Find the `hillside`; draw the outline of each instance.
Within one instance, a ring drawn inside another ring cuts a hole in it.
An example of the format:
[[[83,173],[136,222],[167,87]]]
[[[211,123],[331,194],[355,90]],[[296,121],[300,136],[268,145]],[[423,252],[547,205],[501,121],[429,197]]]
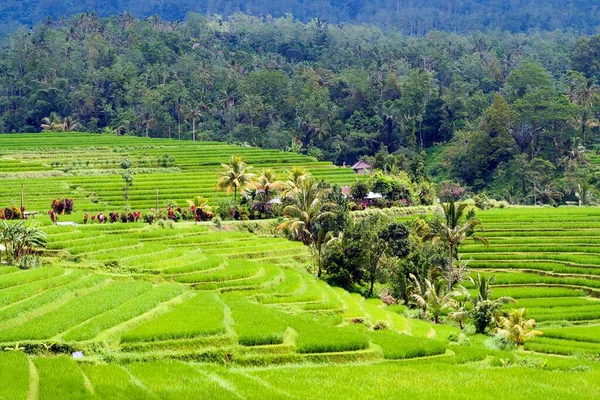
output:
[[[238,12],[261,16],[271,15],[277,17],[290,13],[305,22],[317,17],[331,23],[368,23],[412,34],[421,35],[431,30],[466,32],[489,29],[499,29],[514,32],[524,32],[531,29],[553,30],[557,29],[570,30],[585,33],[595,33],[599,25],[598,8],[593,2],[582,0],[557,1],[521,0],[449,0],[441,2],[436,0],[381,0],[374,2],[359,0],[336,2],[320,0],[247,1],[233,0],[210,1],[138,0],[91,0],[74,2],[41,0],[3,1],[0,9],[1,21],[5,31],[13,29],[19,24],[30,25],[43,21],[48,17],[58,19],[84,12],[95,12],[102,16],[116,15],[127,11],[139,18],[157,15],[164,19],[181,20],[190,12],[205,14],[219,14],[226,17]],[[560,6],[561,13],[554,12]]]
[[[516,207],[475,210],[484,227],[476,233],[486,237],[490,247],[467,241],[458,251],[472,278],[489,281],[490,302],[509,295],[516,301],[497,310],[508,313],[513,307],[526,307],[544,336],[531,338],[519,350],[491,332],[476,334],[473,324],[442,308],[439,325],[414,304],[390,304],[389,298],[368,296],[360,281],[349,291],[316,277],[314,248],[289,239],[273,220],[204,222],[162,220],[156,223],[83,221],[83,214],[123,210],[122,160],[129,159],[135,172],[130,192],[132,205],[145,213],[155,205],[156,186],[163,202],[184,201],[200,193],[218,202],[215,184],[221,165],[232,154],[240,154],[259,169],[266,165],[281,171],[300,165],[317,176],[342,185],[358,178],[351,170],[293,153],[217,143],[79,133],[0,135],[0,179],[3,199],[18,198],[23,183],[26,209],[46,210],[55,196],[72,196],[75,201],[75,214],[58,216],[63,224],[55,224],[43,213],[25,225],[47,235],[46,248],[17,266],[6,265],[7,251],[0,266],[0,349],[0,398],[23,399],[106,398],[324,398],[344,399],[370,388],[366,398],[393,397],[405,392],[421,398],[439,398],[432,386],[454,397],[485,397],[512,382],[503,392],[506,398],[522,398],[523,386],[540,397],[588,398],[598,391],[600,344],[598,340],[600,314],[598,261],[600,229],[600,209],[593,207]],[[435,215],[395,216],[394,209],[369,209],[353,214],[353,224],[390,211],[395,221],[435,221]],[[400,262],[377,280],[377,293],[388,292],[406,263]],[[1,225],[3,246],[10,250],[19,239],[10,235],[17,222],[4,220]],[[408,254],[414,261],[432,250],[426,244]],[[468,296],[477,296],[477,285],[462,276]],[[402,213],[423,212],[431,209],[406,207]]]
[[[473,192],[487,191],[491,196],[522,204],[532,204],[544,193],[542,203],[577,201],[578,186],[591,188],[585,204],[592,202],[598,185],[594,168],[585,161],[600,144],[599,35],[582,38],[569,31],[538,32],[525,35],[494,31],[466,35],[438,32],[413,38],[367,25],[336,25],[317,20],[305,23],[288,16],[269,20],[239,13],[225,20],[194,14],[181,23],[157,19],[138,20],[127,14],[108,19],[86,14],[37,26],[31,31],[21,30],[2,41],[0,48],[0,92],[6,94],[0,102],[0,132],[74,131],[245,144],[266,149],[290,150],[341,165],[367,158],[375,168],[407,172],[413,181],[455,181]]]
[[[484,396],[497,391],[508,378],[512,384],[504,390],[505,398],[521,398],[524,385],[530,393],[561,398],[589,398],[596,391],[600,370],[594,360],[600,352],[597,340],[600,303],[587,294],[597,292],[596,260],[584,254],[596,254],[595,246],[572,250],[567,243],[592,240],[598,233],[599,209],[550,209],[518,208],[481,213],[492,246],[465,246],[462,257],[473,258],[473,272],[494,273],[498,279],[493,289],[495,296],[510,295],[539,318],[545,337],[526,342],[529,353],[499,350],[489,336],[460,333],[459,327],[408,318],[405,306],[386,306],[378,299],[368,299],[328,285],[306,272],[308,252],[301,244],[224,225],[222,229],[180,222],[171,229],[143,224],[95,224],[84,226],[52,226],[46,217],[39,219],[49,237],[49,251],[45,259],[53,265],[22,272],[12,267],[0,266],[0,343],[3,348],[28,351],[30,359],[20,352],[0,352],[1,375],[15,377],[0,388],[0,395],[13,399],[39,392],[39,398],[72,398],[76,392],[81,396],[144,398],[155,395],[169,399],[209,395],[214,398],[346,398],[371,384],[367,399],[407,393],[426,398],[438,398],[430,386],[453,396]],[[511,245],[510,238],[527,237],[533,252],[525,253]],[[83,350],[83,363],[60,354]],[[572,380],[583,382],[576,390]],[[555,381],[557,372],[565,379]],[[527,230],[514,230],[527,224]],[[386,326],[374,331],[373,325]]]
[[[216,189],[217,177],[222,170],[221,163],[227,163],[231,154],[242,156],[259,173],[262,168],[273,168],[282,174],[293,166],[304,168],[314,176],[344,186],[357,180],[356,174],[349,168],[334,167],[330,162],[319,162],[314,158],[295,153],[210,142],[196,142],[108,135],[71,133],[48,133],[24,135],[0,135],[0,179],[3,189],[0,195],[0,203],[5,207],[13,203],[20,207],[21,185],[24,193],[25,205],[28,210],[47,213],[53,199],[61,197],[74,198],[76,212],[121,211],[125,209],[121,161],[130,160],[134,174],[134,184],[130,191],[130,204],[133,209],[146,211],[156,206],[156,190],[158,189],[160,209],[164,207],[166,202],[186,206],[186,201],[196,196],[203,196],[214,206],[219,200],[230,196]]]

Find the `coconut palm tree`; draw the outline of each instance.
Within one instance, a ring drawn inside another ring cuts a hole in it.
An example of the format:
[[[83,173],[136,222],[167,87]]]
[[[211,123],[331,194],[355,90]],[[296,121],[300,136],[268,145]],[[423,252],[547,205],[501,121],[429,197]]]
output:
[[[578,199],[580,205],[589,205],[593,202],[594,198],[594,194],[593,187],[590,183],[586,182],[577,185],[577,191],[575,194]]]
[[[196,129],[198,120],[200,120],[210,107],[210,104],[205,103],[201,101],[186,104],[181,107],[182,112],[185,117],[185,122],[191,123],[192,129],[192,140],[195,141],[197,140]]]
[[[276,191],[282,190],[284,187],[284,183],[278,179],[277,174],[274,169],[266,168],[260,173],[256,179],[250,186],[254,189],[263,193],[265,202],[271,201],[271,195]]]
[[[287,171],[286,176],[286,180],[284,184],[283,193],[284,197],[290,197],[296,192],[302,181],[310,175],[307,170],[301,167],[294,166],[291,170]]]
[[[475,218],[470,218],[463,222],[462,218],[467,206],[466,203],[457,204],[452,198],[449,203],[444,204],[442,207],[445,221],[441,223],[441,231],[433,237],[434,243],[440,241],[444,242],[448,247],[448,263],[446,272],[447,276],[448,290],[452,290],[454,273],[453,269],[456,253],[460,245],[468,238],[470,238],[487,246],[489,241],[484,237],[472,235],[477,226],[481,225],[481,221]]]
[[[475,288],[477,293],[474,297],[463,285],[458,285],[456,289],[464,299],[468,300],[472,305],[471,315],[477,332],[483,334],[488,327],[497,325],[500,318],[502,306],[506,304],[517,302],[512,298],[507,296],[503,296],[496,299],[491,299],[491,288],[495,280],[495,276],[488,277],[477,273],[477,278],[469,277],[471,283]]]
[[[71,132],[76,131],[76,130],[81,128],[81,124],[75,119],[72,117],[67,117],[63,119],[62,126],[64,132]]]
[[[424,279],[424,284],[422,287],[417,278],[412,276],[416,291],[411,294],[411,298],[423,311],[424,317],[429,310],[433,315],[435,324],[440,324],[440,315],[443,310],[454,308],[457,304],[455,297],[460,293],[453,291],[446,291],[443,281],[439,279],[432,282],[428,279]]]
[[[189,205],[192,212],[193,212],[195,223],[199,220],[202,220],[205,216],[212,211],[212,207],[208,203],[207,199],[201,196],[194,196],[191,200],[187,200],[188,205]]]
[[[63,131],[63,119],[56,112],[52,112],[49,116],[42,119],[41,128],[45,131],[57,132],[58,131]]]
[[[541,185],[535,185],[534,188],[534,194],[533,192],[534,202],[540,201],[543,204],[547,204],[554,205],[563,198],[563,194],[556,186],[553,182],[549,182],[549,183]]]
[[[508,313],[506,317],[501,317],[499,323],[500,327],[496,332],[502,334],[509,340],[519,346],[533,337],[543,335],[543,332],[535,329],[536,320],[532,319],[526,319],[526,308],[520,308],[518,309],[513,309]]]
[[[312,236],[312,224],[320,219],[324,218],[329,212],[325,210],[324,203],[325,191],[318,189],[318,180],[311,176],[307,176],[303,179],[299,180],[294,193],[289,197],[291,204],[284,208],[283,213],[288,220],[279,225],[280,229],[290,228],[305,245],[310,245],[314,239]]]
[[[325,199],[327,192],[319,188],[317,179],[308,176],[303,179],[299,180],[295,191],[290,195],[289,200],[291,203],[284,208],[283,213],[287,220],[279,225],[277,229],[288,229],[301,241],[307,246],[309,246],[313,255],[317,269],[317,275],[321,277],[323,263],[322,263],[324,251],[327,245],[332,238],[324,229],[319,229],[318,224],[334,214],[329,209],[328,204]]]
[[[223,163],[222,166],[225,171],[220,174],[217,185],[217,189],[221,190],[225,190],[229,193],[234,192],[234,219],[237,214],[237,196],[238,192],[241,194],[245,194],[255,175],[249,172],[252,167],[247,165],[244,161],[242,157],[238,156],[232,155],[229,163]]]
[[[269,214],[268,204],[271,200],[274,192],[281,191],[285,186],[284,182],[280,181],[274,169],[265,168],[250,186],[252,189],[256,190],[257,197],[262,198],[262,208],[265,213]]]

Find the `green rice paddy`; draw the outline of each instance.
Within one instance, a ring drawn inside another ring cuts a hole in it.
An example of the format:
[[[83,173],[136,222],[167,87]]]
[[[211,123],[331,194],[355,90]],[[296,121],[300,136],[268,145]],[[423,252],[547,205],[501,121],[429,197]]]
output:
[[[26,271],[0,265],[0,350],[0,399],[130,398],[134,399],[231,398],[266,399],[337,398],[493,398],[498,393],[507,398],[592,398],[600,391],[599,341],[600,293],[600,243],[600,208],[561,208],[556,209],[514,208],[478,212],[491,247],[469,244],[459,250],[473,272],[497,275],[494,296],[509,295],[529,310],[546,334],[529,342],[519,351],[502,351],[490,346],[488,337],[469,334],[469,341],[448,341],[461,332],[456,325],[438,325],[406,317],[402,306],[386,306],[378,299],[367,299],[317,280],[310,271],[309,251],[301,244],[265,234],[250,233],[246,223],[225,223],[221,229],[209,223],[180,222],[171,227],[140,223],[64,226],[52,225],[46,215],[36,218],[50,238],[44,267]],[[20,199],[20,183],[24,183],[27,209],[46,210],[54,197],[75,197],[76,220],[83,211],[110,211],[123,209],[118,162],[128,157],[137,169],[133,208],[144,210],[154,206],[156,186],[162,199],[180,202],[199,194],[215,201],[221,195],[213,190],[218,170],[231,153],[243,155],[254,166],[272,165],[282,170],[299,164],[332,182],[349,183],[356,177],[349,171],[299,155],[209,143],[179,143],[175,141],[79,134],[0,135],[0,202]],[[175,159],[174,166],[158,166],[155,159],[166,152]],[[83,351],[83,359],[70,357],[74,351]],[[375,323],[388,329],[373,331]]]

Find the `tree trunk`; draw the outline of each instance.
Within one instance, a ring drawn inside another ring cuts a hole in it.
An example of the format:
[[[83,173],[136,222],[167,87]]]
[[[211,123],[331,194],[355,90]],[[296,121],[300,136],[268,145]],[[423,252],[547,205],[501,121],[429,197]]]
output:
[[[449,245],[448,267],[447,275],[448,285],[448,290],[452,290],[452,278],[453,266],[454,246],[451,242]]]
[[[181,140],[181,113],[178,106],[177,112],[178,120],[178,140]]]
[[[237,209],[237,186],[234,186],[234,202],[233,217],[234,221],[236,219]]]
[[[195,118],[196,117],[192,118],[192,124],[193,134],[193,138],[192,136],[193,141],[196,141],[196,133],[195,122]]]
[[[586,107],[584,107],[582,113],[581,135],[582,141],[582,145],[585,146],[586,144],[586,134],[587,116],[587,112]]]
[[[375,278],[376,276],[375,271],[376,273],[376,268],[374,271],[372,268],[371,272],[370,281],[370,286],[369,295],[373,297]]]

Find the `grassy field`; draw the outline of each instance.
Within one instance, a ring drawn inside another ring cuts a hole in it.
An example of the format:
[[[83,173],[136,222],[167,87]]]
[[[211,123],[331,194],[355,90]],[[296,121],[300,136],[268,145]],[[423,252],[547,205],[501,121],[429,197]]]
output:
[[[137,224],[59,226],[43,225],[50,238],[50,258],[54,265],[28,271],[2,266],[0,276],[0,347],[17,351],[0,352],[0,364],[10,384],[0,388],[0,398],[74,398],[189,398],[209,395],[213,398],[337,398],[378,398],[403,393],[429,398],[489,398],[508,378],[512,381],[503,398],[521,398],[520,385],[527,385],[528,393],[555,398],[588,398],[599,389],[600,366],[593,360],[600,351],[596,298],[592,298],[594,275],[570,273],[568,277],[534,269],[536,265],[561,264],[549,256],[570,255],[555,238],[559,234],[565,238],[594,236],[595,229],[587,228],[547,228],[547,220],[581,221],[582,225],[590,225],[600,214],[598,209],[511,209],[479,212],[492,246],[466,245],[461,249],[462,259],[471,259],[472,273],[496,274],[495,296],[512,295],[540,321],[545,335],[527,343],[524,351],[496,351],[485,336],[470,335],[468,342],[448,342],[449,333],[458,334],[459,328],[406,318],[399,307],[386,307],[377,299],[366,299],[320,282],[307,272],[308,254],[302,245],[282,239],[248,233],[245,224],[227,224],[219,230],[207,224],[179,223],[172,228]],[[514,255],[527,253],[532,259],[519,258],[515,265],[503,266],[511,260],[479,257],[505,253],[492,251],[493,246],[509,245],[514,237],[537,238],[545,251],[514,251]],[[390,329],[374,332],[366,326],[383,320]],[[76,349],[85,352],[84,364],[67,356]],[[571,382],[580,382],[586,389],[574,391]],[[533,215],[535,220],[522,223],[519,231],[513,227]],[[526,261],[532,268],[517,267]],[[555,375],[569,378],[556,381]]]
[[[486,230],[481,234],[489,239],[489,247],[469,243],[460,249],[463,259],[471,260],[469,266],[474,273],[479,273],[496,276],[496,296],[508,295],[518,299],[517,307],[527,307],[529,316],[536,319],[545,335],[527,342],[524,348],[541,352],[568,354],[600,354],[600,345],[593,332],[600,334],[597,327],[600,316],[600,225],[600,208],[559,207],[555,208],[513,208],[505,210],[496,209],[477,213]]]
[[[499,351],[490,337],[470,334],[457,341],[447,339],[459,336],[460,328],[407,318],[404,306],[387,307],[378,299],[367,299],[315,279],[308,251],[303,245],[270,235],[267,228],[257,230],[254,223],[224,223],[220,229],[210,223],[179,222],[171,227],[140,223],[64,226],[52,225],[47,215],[36,218],[50,239],[44,267],[26,271],[0,265],[0,350],[0,399],[131,398],[298,398],[374,398],[408,396],[435,398],[511,398],[593,398],[600,390],[600,301],[600,257],[600,208],[524,208],[478,211],[491,247],[468,243],[459,250],[473,273],[495,274],[494,296],[511,295],[537,319],[545,335],[529,342],[519,351]],[[73,196],[78,207],[109,211],[123,206],[118,161],[129,157],[140,170],[136,178],[140,209],[153,207],[155,186],[164,198],[180,201],[200,193],[215,200],[214,184],[220,163],[234,150],[256,166],[276,164],[277,168],[300,164],[332,181],[343,183],[355,178],[351,172],[298,155],[208,143],[186,143],[125,137],[50,134],[46,149],[40,147],[39,135],[0,136],[0,180],[3,184],[2,201],[18,198],[21,182],[25,182],[28,209],[47,207],[54,196]],[[165,151],[175,159],[175,166],[159,167],[153,164]],[[72,359],[73,351],[83,351],[83,360]],[[373,331],[375,323],[389,328]]]
[[[319,162],[314,158],[293,153],[230,145],[213,142],[180,142],[175,140],[74,133],[43,133],[39,134],[0,135],[0,179],[2,183],[0,202],[4,208],[13,202],[20,206],[21,184],[24,185],[25,207],[31,211],[47,212],[53,199],[60,197],[70,197],[74,199],[76,212],[121,211],[125,209],[120,163],[126,159],[131,161],[135,173],[134,184],[130,191],[130,204],[133,209],[146,211],[155,206],[157,188],[159,193],[159,207],[168,201],[184,206],[187,200],[199,195],[204,197],[214,204],[227,194],[215,190],[218,173],[222,170],[221,163],[226,162],[232,154],[239,155],[259,173],[262,168],[271,167],[282,173],[294,166],[303,167],[319,178],[343,185],[353,183],[357,177],[351,169],[334,167],[330,162]],[[158,161],[166,155],[169,161]]]

